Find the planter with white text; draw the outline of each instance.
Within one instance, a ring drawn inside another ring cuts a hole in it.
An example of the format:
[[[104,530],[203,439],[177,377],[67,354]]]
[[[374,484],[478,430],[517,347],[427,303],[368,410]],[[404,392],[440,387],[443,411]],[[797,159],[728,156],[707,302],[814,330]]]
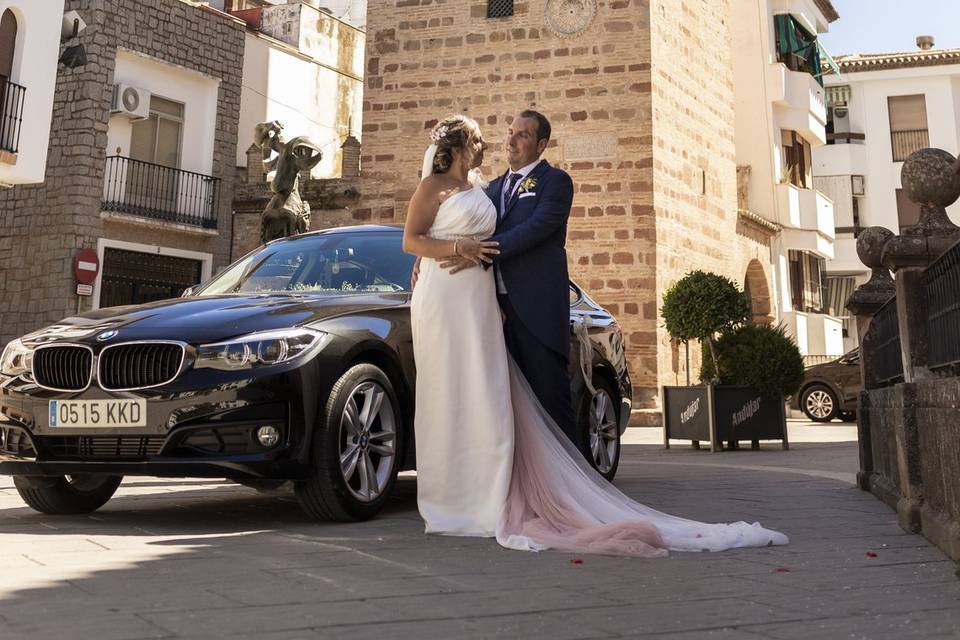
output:
[[[710,441],[712,451],[722,450],[725,441],[729,449],[736,449],[740,441],[750,441],[754,449],[759,448],[759,440],[781,440],[783,449],[788,449],[785,407],[783,399],[764,396],[752,387],[729,385],[703,385],[663,387],[664,445],[669,448],[671,440],[690,440],[695,448],[699,448],[702,441]]]

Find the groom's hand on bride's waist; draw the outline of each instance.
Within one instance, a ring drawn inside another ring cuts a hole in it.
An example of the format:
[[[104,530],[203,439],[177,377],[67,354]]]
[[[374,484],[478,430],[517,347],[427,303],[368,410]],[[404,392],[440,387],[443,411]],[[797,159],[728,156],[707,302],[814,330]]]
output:
[[[440,266],[442,269],[449,270],[451,274],[453,274],[466,269],[478,266],[477,263],[467,258],[459,256],[451,256],[440,259]]]

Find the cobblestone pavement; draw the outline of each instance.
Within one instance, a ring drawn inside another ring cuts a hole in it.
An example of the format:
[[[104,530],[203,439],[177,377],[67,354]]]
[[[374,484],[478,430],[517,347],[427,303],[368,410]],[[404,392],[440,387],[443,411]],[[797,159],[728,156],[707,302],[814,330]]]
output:
[[[255,638],[262,640],[289,638],[548,638],[552,640],[617,637],[696,638],[954,638],[960,636],[960,586],[953,563],[921,537],[903,533],[888,507],[851,485],[857,453],[848,426],[819,427],[792,421],[790,452],[771,444],[758,451],[710,453],[679,444],[664,452],[656,429],[630,429],[626,446],[616,484],[626,493],[656,508],[699,520],[758,520],[791,536],[790,546],[706,554],[674,554],[664,559],[648,560],[502,550],[491,540],[424,536],[415,503],[415,478],[402,477],[397,494],[382,518],[347,526],[307,522],[289,494],[263,494],[225,482],[131,479],[104,509],[87,517],[43,517],[22,505],[8,477],[0,477],[0,638]]]

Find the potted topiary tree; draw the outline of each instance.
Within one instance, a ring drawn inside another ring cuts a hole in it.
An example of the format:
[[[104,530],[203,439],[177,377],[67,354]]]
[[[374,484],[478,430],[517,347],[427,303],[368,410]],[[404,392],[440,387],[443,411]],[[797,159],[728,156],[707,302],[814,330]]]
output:
[[[788,448],[786,428],[785,397],[792,395],[798,391],[804,379],[804,365],[802,356],[794,340],[786,335],[782,327],[761,326],[746,324],[721,334],[715,345],[716,360],[707,360],[701,371],[701,382],[719,381],[714,388],[714,414],[717,438],[722,442],[727,441],[731,449],[736,449],[740,440],[750,440],[753,448],[758,448],[760,439],[781,439],[784,450]]]
[[[668,386],[663,388],[664,441],[667,449],[671,439],[691,440],[697,449],[701,441],[710,441],[712,451],[719,451],[726,440],[735,448],[739,440],[749,440],[758,448],[760,439],[779,439],[788,447],[783,397],[796,391],[803,377],[802,359],[795,344],[779,329],[749,325],[749,304],[745,295],[732,280],[717,274],[695,271],[686,275],[664,293],[661,312],[667,330],[674,339],[684,342],[699,340],[702,348],[701,386]],[[799,380],[796,374],[799,363]]]

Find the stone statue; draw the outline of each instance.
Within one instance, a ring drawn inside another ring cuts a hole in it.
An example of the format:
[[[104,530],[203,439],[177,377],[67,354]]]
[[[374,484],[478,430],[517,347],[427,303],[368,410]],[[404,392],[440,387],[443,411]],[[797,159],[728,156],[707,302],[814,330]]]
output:
[[[254,131],[254,144],[262,150],[263,165],[266,172],[275,171],[275,175],[271,183],[271,190],[274,194],[261,216],[261,242],[265,243],[271,240],[306,232],[310,223],[310,208],[308,203],[301,199],[298,189],[300,172],[310,170],[320,162],[322,155],[319,147],[305,136],[299,136],[285,143],[281,135],[283,125],[278,121],[257,124]]]

